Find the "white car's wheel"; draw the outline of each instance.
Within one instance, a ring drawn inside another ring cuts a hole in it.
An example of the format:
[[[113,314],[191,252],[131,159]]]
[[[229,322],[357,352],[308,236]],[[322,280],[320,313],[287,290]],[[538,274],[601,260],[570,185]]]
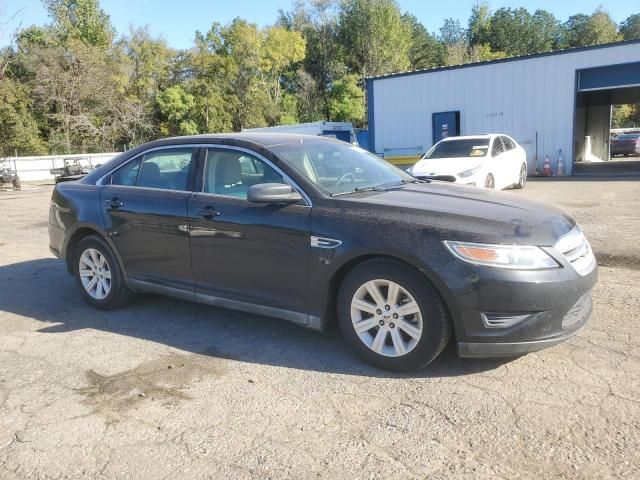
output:
[[[527,180],[527,168],[526,164],[522,164],[519,175],[518,181],[515,185],[515,188],[521,189],[525,187]]]
[[[492,174],[488,174],[485,180],[485,184],[484,187],[488,189],[495,189],[495,183],[494,178]]]

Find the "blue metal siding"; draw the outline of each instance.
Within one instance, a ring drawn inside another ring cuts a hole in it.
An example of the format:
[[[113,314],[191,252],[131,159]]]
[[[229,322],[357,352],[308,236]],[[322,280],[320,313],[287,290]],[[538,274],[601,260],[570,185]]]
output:
[[[366,83],[367,89],[367,97],[368,119],[368,150],[375,154],[376,143],[375,145],[375,123],[374,100],[374,83],[373,79],[367,79]]]
[[[613,87],[635,86],[640,85],[640,62],[634,62],[586,69],[578,71],[578,91],[612,88]]]

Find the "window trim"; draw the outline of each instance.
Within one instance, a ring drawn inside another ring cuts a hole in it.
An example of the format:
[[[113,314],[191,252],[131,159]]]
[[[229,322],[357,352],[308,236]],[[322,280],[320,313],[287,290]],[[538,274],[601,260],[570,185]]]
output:
[[[115,187],[120,187],[135,188],[162,191],[175,192],[185,192],[189,193],[194,191],[194,183],[197,163],[199,158],[202,145],[194,144],[187,144],[183,145],[169,145],[154,147],[143,151],[128,159],[115,167],[98,179],[95,183],[96,186],[112,186],[111,183],[105,183],[105,180],[110,178],[112,174],[130,163],[140,159],[140,168],[136,177],[136,185],[113,185]],[[193,160],[192,165],[189,170],[189,175],[187,189],[183,190],[170,189],[151,187],[138,186],[137,182],[145,155],[155,151],[169,149],[183,149],[193,148]]]
[[[242,147],[226,145],[212,144],[203,147],[205,151],[202,167],[200,182],[200,189],[196,192],[194,186],[194,192],[199,194],[228,199],[234,199],[250,203],[247,199],[223,194],[207,192],[204,191],[206,170],[208,159],[208,150],[212,149],[236,151],[251,155],[263,162],[272,168],[285,179],[288,184],[301,195],[306,204],[303,206],[312,207],[313,205],[311,199],[297,183],[284,171],[262,155],[252,150]]]

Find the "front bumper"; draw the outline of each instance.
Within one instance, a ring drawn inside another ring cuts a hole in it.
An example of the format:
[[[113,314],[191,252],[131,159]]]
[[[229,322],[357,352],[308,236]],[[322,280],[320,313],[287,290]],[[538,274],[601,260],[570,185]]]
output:
[[[512,356],[517,356],[551,347],[563,342],[575,335],[585,326],[591,315],[592,311],[592,305],[591,292],[587,292],[569,311],[562,320],[561,325],[564,331],[556,336],[549,338],[539,340],[512,342],[494,342],[490,343],[470,342],[458,342],[457,346],[459,356],[463,358],[511,357]]]
[[[558,254],[553,254],[563,268],[534,271],[507,270],[489,267],[481,267],[450,260],[440,271],[440,280],[444,281],[444,296],[453,320],[460,357],[492,357],[515,356],[549,347],[566,340],[576,333],[587,323],[592,311],[591,291],[597,280],[597,267],[594,260],[592,270],[579,274],[568,261]]]

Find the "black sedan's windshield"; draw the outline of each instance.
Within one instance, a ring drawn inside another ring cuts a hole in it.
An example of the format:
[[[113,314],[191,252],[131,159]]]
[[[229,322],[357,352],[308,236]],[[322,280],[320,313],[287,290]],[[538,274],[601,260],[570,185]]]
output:
[[[361,148],[346,143],[321,140],[310,138],[294,143],[283,144],[270,147],[273,152],[280,156],[322,190],[332,195],[373,188],[380,186],[397,184],[414,180],[412,177],[380,158]]]
[[[476,139],[460,139],[443,141],[437,144],[426,154],[424,158],[443,158],[466,157],[484,157],[487,155],[489,143],[489,139],[485,138],[478,138]]]

